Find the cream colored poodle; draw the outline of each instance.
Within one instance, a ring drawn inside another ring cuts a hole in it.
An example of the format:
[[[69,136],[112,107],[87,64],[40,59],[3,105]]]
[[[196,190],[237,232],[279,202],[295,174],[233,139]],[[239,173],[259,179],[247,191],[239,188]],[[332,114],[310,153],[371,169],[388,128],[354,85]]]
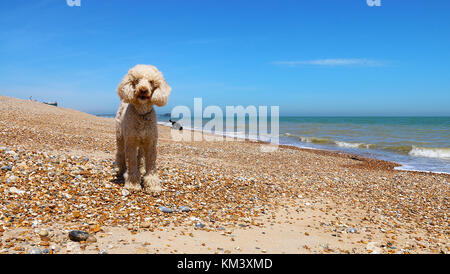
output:
[[[145,192],[156,194],[160,193],[162,189],[160,185],[160,181],[156,172],[157,140],[158,136],[157,127],[157,117],[154,109],[154,105],[161,107],[165,105],[171,92],[171,88],[165,80],[162,74],[156,67],[148,65],[135,65],[122,80],[118,87],[117,92],[122,102],[121,103],[116,116],[116,139],[117,143],[116,164],[119,170],[118,177],[125,177],[125,188],[132,190],[140,190],[143,188]],[[143,159],[145,170],[142,187],[141,186],[141,175],[139,165]]]

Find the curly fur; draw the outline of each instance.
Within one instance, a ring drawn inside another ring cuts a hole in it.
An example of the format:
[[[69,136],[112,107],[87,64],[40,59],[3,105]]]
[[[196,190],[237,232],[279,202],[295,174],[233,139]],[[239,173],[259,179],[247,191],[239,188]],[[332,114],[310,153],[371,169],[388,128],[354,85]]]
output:
[[[119,107],[116,117],[116,139],[117,143],[116,164],[119,170],[118,175],[125,177],[125,188],[132,190],[143,190],[148,193],[159,194],[162,189],[160,185],[160,181],[156,172],[156,160],[157,152],[156,148],[158,135],[157,128],[157,118],[153,106],[165,106],[172,89],[165,80],[162,74],[156,67],[148,65],[135,65],[122,80],[118,87],[117,92],[122,102]],[[141,187],[141,172],[144,172],[143,182]],[[142,161],[144,163],[140,170],[139,165]]]

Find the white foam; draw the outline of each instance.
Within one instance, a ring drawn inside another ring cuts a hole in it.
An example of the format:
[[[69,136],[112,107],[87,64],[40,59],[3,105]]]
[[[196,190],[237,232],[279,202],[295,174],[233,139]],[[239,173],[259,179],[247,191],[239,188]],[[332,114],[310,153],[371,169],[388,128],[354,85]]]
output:
[[[450,159],[450,148],[428,148],[413,146],[412,150],[409,153],[409,155],[413,156],[428,157],[433,158]]]
[[[409,165],[404,164],[404,165],[396,167],[394,167],[395,170],[404,171],[422,172],[426,173],[439,174],[450,174],[450,172],[440,171],[433,171],[422,169],[418,169],[413,167]]]
[[[351,143],[339,141],[337,141],[335,142],[337,146],[347,148],[359,148],[365,144],[359,143]]]

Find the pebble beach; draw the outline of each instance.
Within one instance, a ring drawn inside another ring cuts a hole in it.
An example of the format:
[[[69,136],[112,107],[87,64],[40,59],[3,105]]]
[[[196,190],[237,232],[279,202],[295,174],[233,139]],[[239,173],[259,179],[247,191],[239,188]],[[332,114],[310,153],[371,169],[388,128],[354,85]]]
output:
[[[115,143],[114,119],[99,117],[74,110],[45,105],[40,103],[0,96],[0,254],[44,253],[48,254],[179,253],[237,254],[286,253],[385,253],[389,254],[450,253],[449,235],[450,175],[393,170],[397,164],[343,153],[280,146],[272,152],[262,152],[263,143],[243,140],[227,141],[173,141],[170,127],[159,126],[157,169],[164,191],[158,196],[124,190],[122,181],[117,180],[114,167]]]

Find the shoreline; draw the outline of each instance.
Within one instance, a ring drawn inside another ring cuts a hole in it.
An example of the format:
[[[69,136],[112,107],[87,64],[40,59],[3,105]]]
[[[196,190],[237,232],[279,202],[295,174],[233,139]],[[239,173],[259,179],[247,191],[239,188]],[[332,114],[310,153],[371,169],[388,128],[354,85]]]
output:
[[[397,153],[380,149],[360,149],[337,145],[335,142],[336,147],[321,147],[307,146],[308,142],[305,143],[306,145],[290,143],[277,144],[262,140],[257,136],[249,136],[237,134],[234,132],[204,132],[204,133],[225,138],[229,137],[249,141],[259,142],[281,146],[286,146],[309,150],[330,151],[328,152],[341,153],[371,159],[388,162],[395,164],[395,169],[397,170],[419,172],[438,174],[446,174],[450,175],[450,171],[447,171],[447,168],[444,162],[448,158],[416,156],[408,154]],[[430,166],[426,166],[431,165],[430,161],[443,166],[440,166],[442,170],[430,170]],[[188,127],[184,129],[187,130],[203,133],[202,129],[197,129]],[[159,121],[158,124],[162,126],[170,127],[172,126],[165,121]],[[420,167],[416,165],[420,162],[425,160],[426,165],[421,164]],[[436,148],[421,148],[424,149],[428,149],[432,150]],[[374,154],[368,157],[367,153]],[[412,152],[416,148],[412,146]],[[338,143],[343,143],[345,142],[335,141]],[[440,148],[443,150],[446,148]]]
[[[47,249],[51,253],[208,253],[228,254],[297,253],[450,253],[448,220],[450,175],[394,170],[394,163],[335,152],[304,149],[282,145],[274,152],[260,152],[260,143],[252,141],[217,142],[176,142],[171,139],[169,127],[159,126],[157,167],[165,191],[157,198],[143,193],[127,193],[115,178],[114,161],[115,144],[114,119],[99,117],[68,109],[57,108],[27,101],[0,96],[0,214],[0,253],[27,253],[33,248]],[[66,234],[73,229],[86,231],[95,236],[96,242],[71,242]],[[159,210],[160,206],[176,209],[181,206],[189,206],[190,212],[163,213]],[[42,230],[47,230],[48,236],[38,236]]]
[[[345,152],[347,151],[332,150],[317,148],[299,147],[299,146],[283,144],[275,144],[279,147],[284,148],[305,151],[316,153],[324,155],[332,155],[336,156],[349,158],[353,159],[357,159],[364,162],[368,165],[383,166],[388,170],[392,169],[392,170],[427,174],[431,174],[450,175],[450,173],[445,172],[431,171],[418,170],[404,169],[400,169],[405,165],[391,161],[368,157],[357,153]],[[246,142],[259,144],[272,145],[275,143],[254,139],[246,137],[236,136],[232,138],[240,139]],[[205,132],[199,129],[186,128],[186,130],[193,132],[201,132],[208,135],[219,136],[223,138],[230,137],[224,133],[223,134],[211,132]],[[172,127],[165,122],[158,122],[158,125],[169,128]]]

